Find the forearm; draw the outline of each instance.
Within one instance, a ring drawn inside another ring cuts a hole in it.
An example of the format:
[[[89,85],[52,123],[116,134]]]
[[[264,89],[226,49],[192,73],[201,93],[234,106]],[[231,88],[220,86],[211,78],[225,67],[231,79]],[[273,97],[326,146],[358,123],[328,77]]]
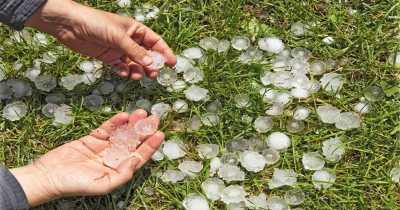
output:
[[[50,191],[50,186],[48,186],[50,182],[47,179],[44,173],[40,170],[32,165],[28,165],[23,167],[11,169],[10,171],[18,181],[22,188],[25,194],[29,204],[29,206],[35,206],[49,201],[57,198],[54,193]]]

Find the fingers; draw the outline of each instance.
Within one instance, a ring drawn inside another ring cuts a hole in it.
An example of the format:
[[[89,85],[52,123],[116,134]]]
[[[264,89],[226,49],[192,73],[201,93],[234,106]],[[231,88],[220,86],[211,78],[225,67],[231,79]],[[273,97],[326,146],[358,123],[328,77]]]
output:
[[[147,117],[147,113],[146,111],[142,109],[137,109],[139,110],[135,110],[129,117],[129,125],[130,123],[133,127],[136,123],[136,122]]]
[[[138,80],[142,78],[144,73],[144,67],[138,64],[132,62],[129,66],[130,70],[130,77],[134,80]]]
[[[122,62],[120,63],[112,69],[120,76],[123,77],[129,76],[130,74],[130,69],[128,65],[126,63]]]
[[[125,34],[122,39],[119,43],[119,46],[131,60],[143,66],[147,66],[151,64],[153,61],[152,57],[148,55],[146,50],[144,49],[129,36]]]
[[[145,67],[145,72],[147,77],[151,79],[156,78],[159,73],[160,70],[158,69],[150,69]]]
[[[129,114],[124,112],[120,113],[119,113],[111,118],[105,122],[97,129],[93,131],[90,135],[94,137],[102,137],[98,139],[105,140],[109,137],[110,132],[111,132],[117,129],[117,127],[122,125],[128,122],[129,118]],[[107,134],[103,133],[106,132]],[[101,135],[98,134],[100,133]]]
[[[157,150],[162,143],[165,137],[163,133],[159,131],[158,131],[151,136],[137,149],[136,153],[138,154],[141,159],[141,161],[137,167],[138,168],[139,168],[145,164]]]
[[[113,175],[112,180],[112,185],[115,186],[120,186],[131,180],[134,173],[138,167],[137,167],[141,160],[137,157],[131,157],[122,162],[117,168],[117,170],[118,174],[114,177]]]
[[[167,59],[166,64],[170,66],[172,66],[176,64],[176,58],[174,54],[170,48],[164,40],[158,35],[155,32],[143,25],[144,26],[140,26],[146,28],[146,32],[144,38],[143,36],[142,44],[146,46],[151,48],[152,50],[157,51],[163,54]]]
[[[110,148],[110,144],[108,141],[104,141],[90,135],[88,136],[86,136],[78,140],[81,142],[90,150],[95,154],[97,154],[97,155],[104,151],[106,148]]]

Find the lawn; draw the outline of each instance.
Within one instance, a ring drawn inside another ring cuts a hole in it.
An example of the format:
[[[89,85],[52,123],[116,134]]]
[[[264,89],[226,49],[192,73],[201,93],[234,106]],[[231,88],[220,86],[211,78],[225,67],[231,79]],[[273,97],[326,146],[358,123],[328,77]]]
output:
[[[354,105],[359,102],[368,86],[387,84],[399,85],[400,69],[388,63],[388,58],[391,53],[399,51],[400,31],[400,2],[392,0],[382,1],[278,1],[274,0],[256,1],[231,0],[221,1],[171,1],[148,1],[162,9],[157,19],[143,22],[149,27],[162,36],[177,55],[189,47],[197,47],[200,40],[210,36],[229,40],[238,35],[256,38],[274,36],[281,38],[287,47],[304,47],[311,51],[313,56],[310,60],[325,60],[348,61],[332,70],[345,78],[344,86],[338,93],[340,97],[322,90],[305,99],[294,99],[281,116],[271,116],[275,125],[271,131],[261,134],[265,139],[271,132],[279,131],[287,134],[292,140],[291,146],[282,154],[279,162],[265,167],[263,171],[256,173],[246,172],[245,181],[230,183],[241,185],[249,195],[265,193],[267,197],[274,195],[282,196],[292,187],[286,186],[271,190],[267,187],[274,168],[293,169],[298,174],[297,187],[305,191],[306,199],[299,207],[305,209],[400,209],[399,184],[392,181],[389,173],[393,167],[399,166],[400,144],[400,110],[399,93],[389,94],[382,100],[373,102],[371,112],[362,116],[361,128],[343,131],[321,121],[316,112],[318,106],[330,104],[344,111],[354,111]],[[190,117],[196,114],[201,116],[210,102],[187,100],[190,110],[182,115],[171,111],[160,127],[168,139],[175,136],[189,145],[186,157],[175,160],[165,159],[157,162],[151,161],[136,173],[132,181],[109,195],[65,198],[41,205],[35,209],[59,209],[70,206],[74,209],[115,209],[118,202],[123,200],[125,209],[184,209],[181,202],[188,194],[196,192],[205,195],[200,184],[209,178],[208,166],[211,161],[200,159],[195,148],[200,144],[213,143],[224,147],[226,140],[241,136],[247,139],[258,134],[251,123],[243,123],[241,119],[244,114],[254,117],[264,116],[269,105],[263,102],[259,93],[252,88],[251,82],[260,83],[260,74],[271,69],[268,65],[256,64],[242,64],[236,60],[241,53],[231,47],[227,52],[204,51],[208,59],[198,65],[204,73],[204,81],[196,84],[209,90],[211,101],[218,99],[223,105],[220,123],[213,127],[203,125],[196,132],[174,131],[175,122],[186,123]],[[92,85],[79,85],[72,92],[58,86],[54,91],[62,92],[68,97],[67,104],[72,107],[74,118],[70,124],[57,128],[52,125],[52,119],[44,116],[40,109],[46,104],[44,100],[47,93],[34,88],[32,96],[20,99],[29,106],[28,114],[21,120],[12,122],[0,117],[1,156],[0,162],[10,168],[26,165],[41,155],[58,146],[86,135],[116,113],[124,111],[127,104],[142,98],[150,100],[153,104],[163,102],[171,105],[178,99],[185,100],[184,93],[170,93],[161,85],[151,90],[141,87],[139,82],[119,77],[104,66],[102,77]],[[335,136],[344,137],[345,153],[339,162],[328,162],[325,166],[337,174],[336,182],[328,189],[315,189],[310,179],[314,171],[306,170],[300,160],[305,152],[321,151],[322,142]],[[36,51],[26,43],[7,44],[4,39],[14,33],[4,25],[0,27],[1,44],[6,50],[0,51],[0,62],[5,65],[9,77],[17,77],[33,65],[32,61],[59,44],[55,39],[48,37],[52,42]],[[105,105],[112,107],[112,112],[90,111],[82,106],[83,100],[97,84],[110,78],[123,81],[124,89],[120,100],[114,101],[107,97]],[[204,167],[195,179],[172,183],[165,183],[153,175],[155,170],[165,171],[170,167],[176,168],[183,159],[191,159],[203,163]],[[69,74],[81,73],[78,67],[79,62],[89,59],[75,52],[69,51],[41,72],[50,74],[58,79]],[[306,129],[297,134],[286,133],[285,124],[291,117],[291,111],[298,106],[304,106],[311,110],[310,116],[305,120]],[[309,35],[297,37],[290,34],[291,25],[298,21],[316,23]],[[79,2],[92,7],[114,13],[120,9],[114,1],[91,0]],[[250,97],[253,106],[246,108],[237,108],[233,97],[239,93],[247,93]],[[210,202],[210,209],[226,209],[225,205],[220,201]],[[17,71],[11,70],[17,60],[25,63],[24,67]],[[156,195],[150,196],[142,190],[147,186],[153,187]],[[329,46],[321,40],[328,36],[333,37],[335,41]],[[132,7],[141,6],[144,2],[132,1]],[[349,10],[358,10],[352,15],[347,14]],[[0,111],[6,105],[4,100],[0,105]]]

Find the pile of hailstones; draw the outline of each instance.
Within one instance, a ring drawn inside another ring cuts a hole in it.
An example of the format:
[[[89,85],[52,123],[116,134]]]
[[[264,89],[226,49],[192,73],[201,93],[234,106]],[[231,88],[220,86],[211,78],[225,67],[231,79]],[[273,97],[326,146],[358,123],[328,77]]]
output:
[[[335,64],[334,60],[308,62],[312,52],[300,47],[292,49],[286,48],[282,41],[275,37],[262,38],[258,42],[258,48],[251,46],[251,42],[246,36],[236,36],[231,41],[219,40],[214,37],[209,37],[200,41],[200,45],[203,49],[195,47],[184,50],[181,56],[177,56],[177,64],[173,68],[164,68],[156,79],[142,78],[139,84],[148,89],[155,88],[159,84],[166,86],[166,91],[178,93],[183,91],[187,99],[194,101],[209,100],[208,90],[195,84],[204,80],[201,69],[195,66],[194,59],[203,62],[207,59],[202,50],[214,50],[220,53],[226,52],[231,47],[244,52],[239,56],[238,61],[246,64],[255,62],[271,66],[274,71],[266,71],[260,78],[262,85],[253,83],[253,87],[262,95],[264,101],[272,106],[265,115],[281,115],[285,107],[295,98],[305,98],[323,88],[328,92],[337,93],[343,85],[344,79],[338,73],[326,73],[334,68]],[[236,209],[244,207],[257,207],[275,209],[289,209],[288,205],[300,205],[304,200],[305,194],[299,189],[288,190],[283,199],[277,196],[272,196],[268,198],[263,194],[246,198],[247,194],[242,187],[237,185],[225,186],[224,182],[243,181],[245,174],[237,165],[239,164],[249,172],[258,172],[263,170],[266,164],[273,164],[279,161],[279,153],[286,150],[291,144],[290,138],[283,133],[274,132],[264,141],[258,135],[249,139],[240,138],[228,140],[225,148],[221,150],[218,145],[208,144],[198,146],[199,157],[212,159],[210,166],[210,175],[220,177],[207,179],[202,185],[209,200],[220,199],[228,205],[228,209]],[[324,168],[325,162],[321,157],[334,161],[339,161],[344,152],[340,138],[333,138],[323,142],[322,155],[317,151],[304,154],[302,162],[306,170],[317,170],[312,177],[315,188],[330,188],[336,177],[334,172]],[[15,122],[25,115],[29,108],[19,99],[24,96],[31,96],[32,90],[29,83],[21,79],[6,79],[4,67],[0,65],[0,99],[6,100],[7,105],[3,111],[3,117]],[[54,63],[59,55],[64,54],[64,48],[57,46],[56,51],[45,53],[42,59],[34,59],[35,67],[27,70],[24,75],[32,81],[38,89],[49,92],[57,86],[56,79],[49,74],[41,74],[40,70],[44,65]],[[360,115],[354,112],[342,112],[329,104],[318,107],[317,112],[322,122],[335,124],[337,128],[344,130],[360,127],[361,121]],[[79,83],[92,84],[100,75],[98,71],[103,65],[96,61],[83,61],[78,65],[84,73],[80,75],[69,75],[60,79],[58,84],[68,90],[73,90]],[[64,104],[64,96],[60,93],[51,93],[45,99],[47,103],[42,110],[45,115],[55,118],[54,125],[67,124],[73,119],[70,107]],[[84,101],[84,106],[90,110],[96,110],[102,107],[104,103],[103,95],[118,96],[116,92],[122,92],[122,82],[105,82],[100,83]],[[189,133],[198,130],[201,125],[214,126],[219,124],[219,117],[222,113],[222,104],[217,100],[208,103],[207,110],[201,117],[194,115],[187,123],[186,128]],[[200,162],[184,161],[179,166],[179,170],[169,169],[160,177],[167,182],[178,182],[185,178],[192,179],[204,168]],[[166,156],[171,159],[181,158],[186,155],[187,146],[178,139],[173,138],[163,144],[152,158],[157,162]],[[127,106],[126,111],[131,112],[136,109],[144,109],[164,120],[171,110],[171,105],[163,103],[153,104],[145,98]],[[354,110],[362,114],[368,113],[372,107],[371,101],[383,100],[384,94],[380,87],[372,86],[365,92],[365,96],[354,106]],[[276,169],[268,185],[271,189],[287,185],[296,187],[297,174],[291,169]],[[287,122],[286,128],[289,133],[300,133],[305,128],[303,120],[309,116],[309,109],[299,106],[292,112],[294,117]],[[245,123],[254,123],[254,128],[261,133],[269,132],[275,124],[269,116],[261,116],[254,120],[251,116],[244,115],[242,119]],[[46,37],[39,34],[32,36],[26,30],[15,34],[9,41],[30,40],[31,45],[39,47],[48,43]],[[201,194],[189,194],[182,204],[188,209],[209,209],[207,201]],[[149,68],[162,69],[166,60],[160,53],[149,51],[155,62]],[[236,105],[241,108],[251,106],[251,102],[248,94],[242,93],[235,96]],[[186,112],[189,106],[183,99],[173,103],[172,109],[177,112]],[[399,181],[400,170],[397,166],[391,172],[393,181]],[[109,166],[116,165],[113,154],[120,154],[116,152],[110,152]],[[173,128],[184,132],[186,126],[177,122]],[[322,74],[319,81],[315,79],[310,80],[306,74],[313,75],[313,79]],[[275,57],[268,61],[264,60],[264,54]],[[17,62],[13,69],[18,70],[23,65]],[[276,91],[272,86],[291,90]],[[183,80],[178,80],[178,73],[183,73]],[[224,157],[218,157],[221,153]]]

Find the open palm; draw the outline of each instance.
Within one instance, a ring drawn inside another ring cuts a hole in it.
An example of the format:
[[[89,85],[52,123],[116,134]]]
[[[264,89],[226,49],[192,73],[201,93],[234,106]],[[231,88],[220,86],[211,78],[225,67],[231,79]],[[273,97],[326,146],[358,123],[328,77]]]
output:
[[[90,195],[105,194],[119,187],[131,179],[134,172],[147,162],[164,140],[164,134],[161,132],[157,132],[150,136],[141,136],[139,141],[143,142],[138,146],[135,157],[131,157],[120,164],[116,170],[110,168],[103,164],[103,157],[106,153],[106,149],[110,147],[108,139],[110,132],[114,131],[117,127],[126,123],[134,124],[139,120],[147,117],[147,112],[143,110],[137,110],[130,115],[126,113],[119,113],[104,123],[89,135],[61,146],[47,153],[35,162],[34,166],[45,172],[49,184],[53,189],[55,197],[79,195]],[[158,117],[154,116],[149,117],[158,121]]]

